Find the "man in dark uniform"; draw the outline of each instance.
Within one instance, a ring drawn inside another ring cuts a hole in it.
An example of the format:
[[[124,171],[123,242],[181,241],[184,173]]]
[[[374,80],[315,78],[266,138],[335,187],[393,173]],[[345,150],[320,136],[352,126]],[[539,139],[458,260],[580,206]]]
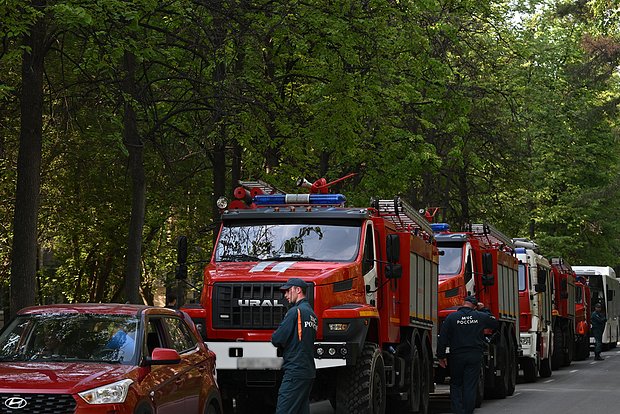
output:
[[[444,368],[449,365],[450,369],[450,392],[452,412],[458,414],[472,414],[475,406],[480,369],[487,344],[484,334],[485,328],[497,329],[499,325],[497,321],[474,296],[467,296],[460,308],[445,319],[441,327],[437,350],[437,356],[439,360],[439,365]],[[449,346],[449,355],[447,359],[446,350]]]
[[[309,396],[315,376],[314,351],[314,343],[316,336],[318,321],[316,316],[306,297],[307,284],[299,278],[290,278],[280,289],[286,291],[285,296],[291,306],[281,323],[272,336],[272,344],[283,351],[283,377],[278,396],[276,414],[309,414]]]
[[[607,319],[602,311],[602,307],[601,303],[595,303],[595,309],[591,316],[592,334],[595,339],[595,355],[594,360],[600,361],[604,359],[601,355],[602,347],[602,338],[607,320]]]

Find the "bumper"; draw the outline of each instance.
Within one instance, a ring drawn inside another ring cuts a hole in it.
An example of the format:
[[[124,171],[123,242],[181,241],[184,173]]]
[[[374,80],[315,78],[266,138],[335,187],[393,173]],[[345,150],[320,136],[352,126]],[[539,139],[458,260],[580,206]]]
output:
[[[277,349],[271,343],[263,342],[206,342],[208,346],[217,356],[217,370],[280,370],[283,362],[282,358],[278,356]],[[315,363],[316,369],[322,369],[346,365],[346,359],[341,357],[336,358],[315,358]],[[315,349],[319,346],[332,347],[342,347],[343,343],[329,343],[323,342],[315,344]]]

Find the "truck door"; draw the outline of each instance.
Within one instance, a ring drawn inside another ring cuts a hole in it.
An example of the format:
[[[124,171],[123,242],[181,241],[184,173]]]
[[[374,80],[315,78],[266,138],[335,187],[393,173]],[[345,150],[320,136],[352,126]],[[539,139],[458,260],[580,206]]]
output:
[[[366,224],[363,250],[362,271],[364,278],[366,293],[366,299],[367,303],[373,306],[376,306],[376,292],[378,285],[376,263],[375,259],[376,257],[376,244],[374,240],[374,229],[372,222],[368,221]]]
[[[474,265],[473,256],[473,251],[470,244],[466,242],[465,249],[465,254],[464,281],[467,293],[467,295],[472,295],[479,294],[476,290],[474,274],[473,263]],[[481,269],[477,271],[481,274],[482,270]]]

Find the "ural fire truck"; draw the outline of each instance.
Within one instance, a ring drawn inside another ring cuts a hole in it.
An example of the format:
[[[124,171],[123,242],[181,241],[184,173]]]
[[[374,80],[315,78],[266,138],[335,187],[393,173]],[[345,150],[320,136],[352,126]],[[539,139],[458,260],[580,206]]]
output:
[[[519,261],[519,279],[520,337],[523,354],[519,359],[525,382],[534,382],[538,376],[545,378],[551,376],[552,372],[551,361],[553,339],[552,322],[552,310],[551,265],[547,259],[538,253],[538,246],[532,241],[525,239],[514,239],[517,257]]]
[[[591,292],[585,277],[577,275],[575,285],[575,324],[576,330],[575,339],[574,360],[581,360],[587,359],[589,355],[590,337],[590,329],[592,308],[591,303]]]
[[[607,321],[603,335],[602,341],[603,345],[603,350],[616,347],[617,343],[620,338],[620,328],[619,324],[620,314],[620,282],[616,277],[614,269],[608,266],[574,266],[573,269],[577,275],[586,278],[591,294],[591,302],[592,312],[596,303],[601,303],[603,310],[607,317]],[[593,336],[590,340],[590,345],[594,344]]]
[[[575,288],[575,274],[571,267],[561,258],[551,258],[551,269],[553,293],[552,327],[553,333],[553,352],[551,362],[553,371],[561,367],[570,365],[573,359],[573,355],[575,346],[575,304],[576,297]]]
[[[489,347],[481,373],[481,380],[479,384],[477,406],[481,403],[483,395],[499,398],[503,398],[514,393],[517,376],[517,360],[519,344],[517,323],[518,311],[517,262],[511,240],[502,233],[489,224],[472,224],[466,232],[451,232],[448,225],[444,223],[436,223],[432,225],[440,252],[438,299],[438,315],[440,323],[451,313],[455,312],[462,304],[465,297],[473,294],[487,307],[500,323],[500,328],[495,332],[489,332]],[[437,367],[437,378],[441,379],[450,374]]]
[[[312,393],[314,399],[329,399],[338,413],[385,413],[387,403],[396,410],[427,413],[433,387],[432,374],[437,332],[437,301],[438,253],[430,225],[416,210],[399,198],[373,201],[369,208],[344,208],[345,196],[338,194],[324,194],[325,184],[314,183],[310,194],[272,194],[272,189],[262,182],[243,182],[244,187],[234,191],[239,196],[221,216],[222,224],[211,261],[205,269],[200,309],[185,309],[203,329],[206,343],[217,355],[218,381],[229,411],[234,401],[238,412],[273,411],[282,361],[269,339],[286,312],[285,298],[279,288],[291,277],[301,278],[308,283],[307,295],[319,320],[315,351],[316,376]]]

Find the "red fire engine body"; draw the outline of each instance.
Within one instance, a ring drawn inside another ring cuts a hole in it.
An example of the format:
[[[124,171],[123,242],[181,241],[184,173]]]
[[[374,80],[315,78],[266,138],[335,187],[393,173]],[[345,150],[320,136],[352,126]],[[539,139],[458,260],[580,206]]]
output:
[[[517,262],[511,240],[489,224],[472,224],[466,232],[450,232],[447,224],[441,223],[432,224],[440,253],[438,299],[438,316],[441,323],[451,313],[456,311],[462,304],[465,297],[473,294],[487,307],[500,323],[500,328],[494,333],[489,332],[489,348],[485,358],[479,384],[477,406],[481,403],[483,395],[491,396],[495,398],[503,398],[514,393],[517,375],[517,360],[519,349],[519,342],[517,322],[519,313],[518,307]],[[441,380],[450,373],[436,367],[437,379]]]
[[[319,320],[315,351],[316,376],[312,393],[313,398],[329,399],[340,413],[385,413],[386,403],[409,412],[428,412],[429,395],[434,389],[432,374],[437,332],[437,299],[438,253],[430,224],[410,206],[398,198],[391,200],[375,200],[370,208],[348,208],[343,206],[344,196],[316,191],[312,194],[269,194],[270,190],[262,183],[244,182],[246,188],[234,192],[242,196],[233,202],[236,208],[225,210],[222,215],[222,224],[211,262],[205,269],[200,308],[185,309],[202,329],[208,346],[217,354],[218,381],[229,410],[234,399],[238,412],[260,412],[273,406],[280,377],[281,359],[269,340],[286,312],[286,302],[279,287],[292,277],[302,278],[308,285],[307,295]]]
[[[520,336],[522,351],[519,361],[526,382],[534,382],[538,376],[545,378],[552,375],[551,359],[553,347],[552,314],[552,292],[551,265],[547,259],[539,253],[537,244],[527,239],[514,239],[519,266]]]
[[[573,359],[575,343],[575,274],[571,267],[561,258],[551,258],[551,274],[553,286],[553,302],[552,319],[553,341],[553,350],[551,362],[552,369],[555,370],[561,367],[570,365]]]
[[[591,315],[592,311],[591,304],[591,292],[586,279],[582,276],[577,276],[575,284],[575,295],[576,299],[575,310],[575,337],[574,360],[583,360],[589,358]]]

